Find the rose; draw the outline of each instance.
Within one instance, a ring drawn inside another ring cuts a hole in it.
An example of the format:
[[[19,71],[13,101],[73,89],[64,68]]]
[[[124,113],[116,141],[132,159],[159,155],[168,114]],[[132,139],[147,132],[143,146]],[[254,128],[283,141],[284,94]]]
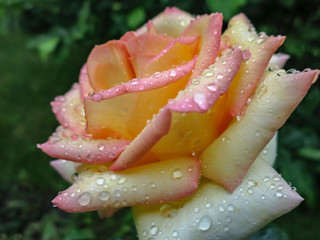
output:
[[[205,15],[195,18],[175,8],[169,8],[135,32],[126,33],[121,39],[112,41],[94,48],[80,74],[79,83],[63,96],[57,97],[51,105],[61,125],[46,143],[38,146],[50,156],[61,159],[50,163],[66,179],[74,183],[71,187],[59,194],[52,202],[66,212],[80,212],[98,210],[101,217],[111,216],[114,211],[126,206],[133,206],[135,221],[140,239],[243,239],[273,219],[289,211],[300,203],[302,199],[280,176],[272,167],[275,156],[276,141],[272,138],[304,96],[319,74],[319,70],[308,70],[301,72],[286,72],[280,69],[289,56],[273,53],[284,42],[284,37],[268,37],[264,33],[258,34],[243,13],[232,18],[226,31],[221,36],[222,14]]]

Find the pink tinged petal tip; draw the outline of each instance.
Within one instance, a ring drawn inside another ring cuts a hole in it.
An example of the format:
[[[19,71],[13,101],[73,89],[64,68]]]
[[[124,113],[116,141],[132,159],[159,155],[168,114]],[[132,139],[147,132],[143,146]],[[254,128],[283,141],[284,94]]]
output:
[[[85,128],[86,121],[84,115],[84,107],[80,97],[80,91],[79,84],[75,83],[69,91],[63,96],[59,96],[55,98],[53,102],[51,102],[52,110],[56,116],[57,119],[62,126],[66,128],[70,129],[76,133],[82,133]]]
[[[161,138],[169,132],[171,122],[171,118],[172,114],[168,109],[164,108],[159,111],[159,113],[152,120],[143,130],[132,142],[125,150],[125,151],[121,153],[117,160],[111,165],[110,170],[115,171],[119,171],[127,168],[136,162],[152,148]]]
[[[220,42],[221,37],[222,19],[223,19],[222,14],[218,13],[209,15],[205,15],[192,21],[182,34],[182,36],[202,36],[201,42],[201,46],[198,60],[196,66],[190,79],[191,80],[200,76],[203,71],[209,67],[209,65],[213,64],[219,52]]]
[[[243,56],[242,52],[239,48],[235,48],[232,50],[226,50],[218,61],[205,70],[203,71],[202,75],[198,78],[193,79],[192,84],[188,86],[185,90],[180,92],[178,96],[173,100],[169,102],[167,106],[170,110],[181,113],[188,112],[197,112],[204,113],[210,109],[218,98],[227,91],[234,77],[238,71],[240,67],[243,60]]]
[[[281,53],[277,53],[272,56],[270,60],[269,65],[271,68],[274,64],[275,65],[280,69],[284,67],[285,63],[289,60],[290,56],[291,55]]]
[[[200,162],[192,158],[176,158],[142,166],[116,173],[108,171],[104,172],[98,170],[99,166],[94,166],[90,165],[84,166],[84,171],[79,170],[79,174],[78,178],[73,185],[66,190],[60,193],[52,202],[54,205],[67,212],[81,212],[97,210],[102,210],[108,208],[121,208],[126,206],[155,204],[182,199],[194,193],[198,186],[198,181],[200,174]],[[174,161],[174,167],[171,166]]]
[[[50,162],[50,164],[64,179],[70,183],[71,183],[74,181],[73,177],[76,172],[76,168],[82,164],[70,161],[59,159],[58,160],[54,160]]]
[[[157,33],[162,34],[176,38],[178,38],[184,30],[190,23],[194,18],[193,16],[188,13],[181,10],[175,7],[167,7],[164,11],[151,20]],[[148,31],[148,23],[147,23],[137,30],[135,34],[140,35]]]
[[[139,239],[181,239],[185,240],[204,239],[216,239],[235,240],[246,239],[269,222],[295,208],[303,200],[270,165],[262,161],[256,161],[249,171],[241,185],[231,194],[219,185],[207,180],[202,180],[199,185],[199,189],[190,198],[176,202],[150,206],[137,206],[133,207],[133,213]]]
[[[80,71],[79,81],[80,89],[80,94],[82,103],[84,103],[84,98],[89,95],[88,94],[93,92],[93,90],[90,84],[90,83],[87,70],[87,64],[84,64]]]
[[[38,146],[43,152],[47,153],[51,157],[69,160],[74,162],[85,163],[90,163],[95,164],[107,162],[114,160],[125,148],[131,141],[125,140],[113,140],[115,139],[107,140],[95,140],[88,137],[89,136],[75,134],[75,133],[68,129],[66,129],[61,126],[56,130],[46,143],[40,144]]]
[[[223,186],[231,192],[240,184],[250,166],[273,136],[278,129],[283,125],[292,112],[304,97],[312,83],[319,76],[319,70],[309,70],[299,73],[288,74],[283,70],[279,70],[273,72],[267,71],[264,77],[264,80],[257,89],[254,96],[248,107],[244,116],[240,119],[234,120],[223,134],[212,143],[203,153],[201,157],[202,161],[202,175],[208,178]]]
[[[93,100],[93,101],[97,102],[108,99],[123,95],[127,93],[133,93],[137,92],[146,91],[162,88],[186,76],[191,72],[195,65],[197,58],[196,56],[195,58],[185,64],[176,67],[166,71],[153,73],[153,75],[149,77],[139,78],[135,78],[126,83],[120,85],[107,90],[101,91],[92,95],[93,96],[87,96],[87,99]]]

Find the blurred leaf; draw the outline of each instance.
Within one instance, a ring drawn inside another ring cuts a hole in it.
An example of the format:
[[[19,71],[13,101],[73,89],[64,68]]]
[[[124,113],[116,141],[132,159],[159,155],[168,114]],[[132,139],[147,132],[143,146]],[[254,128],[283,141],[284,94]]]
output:
[[[72,38],[75,40],[83,39],[87,31],[88,31],[89,25],[88,19],[90,15],[90,1],[85,1],[82,6],[79,12],[77,21],[75,26],[72,30]]]
[[[294,7],[293,6],[295,2],[295,0],[282,0],[278,1],[285,7],[288,8]]]
[[[249,240],[289,240],[289,238],[286,232],[280,230],[275,228],[265,228],[267,229],[262,229],[260,230],[248,239]]]
[[[127,26],[131,29],[135,29],[141,25],[145,20],[146,18],[146,14],[143,8],[137,8],[133,10],[132,10],[129,14],[127,18]]]
[[[55,50],[60,40],[60,37],[56,35],[42,35],[38,37],[37,37],[29,42],[28,45],[28,47],[37,49],[42,60],[46,61],[51,53]]]
[[[41,238],[43,240],[49,240],[58,239],[58,235],[57,232],[58,232],[53,221],[53,220],[50,215],[46,215],[42,221],[44,226],[43,225],[43,230]]]
[[[290,152],[284,149],[280,149],[279,154],[278,161],[276,162],[280,169],[281,174],[286,181],[291,182],[293,186],[297,188],[297,192],[304,197],[306,202],[309,207],[314,207],[316,201],[315,196],[316,198],[316,191],[314,185],[314,179],[306,163],[302,161],[295,159],[293,162]]]
[[[316,161],[320,161],[320,149],[311,148],[305,147],[306,148],[301,148],[298,152],[298,154],[302,157],[308,158],[308,159]]]
[[[224,20],[228,20],[227,21],[234,15],[239,12],[240,7],[244,6],[247,2],[249,0],[206,0],[206,3],[211,12],[222,12],[224,17]]]

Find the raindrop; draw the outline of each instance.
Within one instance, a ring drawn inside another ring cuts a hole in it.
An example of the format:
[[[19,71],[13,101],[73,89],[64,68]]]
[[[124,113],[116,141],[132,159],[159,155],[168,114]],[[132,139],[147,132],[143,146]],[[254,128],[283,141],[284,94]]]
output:
[[[217,76],[217,80],[218,78],[219,80],[223,78],[223,75],[222,74],[218,74]]]
[[[177,237],[178,236],[178,232],[177,231],[173,231],[172,235],[173,237]]]
[[[198,213],[200,210],[197,206],[194,210],[195,213]]]
[[[114,195],[115,193],[115,196],[119,198],[121,196],[121,192],[119,190],[115,190]]]
[[[183,174],[181,170],[179,169],[175,169],[173,173],[173,178],[178,179],[180,179],[181,178]]]
[[[233,205],[231,204],[230,203],[227,207],[230,212],[233,212],[235,209]]]
[[[220,212],[224,212],[225,210],[223,206],[221,205],[219,205],[218,208]]]
[[[85,192],[79,196],[77,202],[78,200],[78,202],[81,206],[85,206],[89,204],[91,200],[91,194],[89,192]]]
[[[211,226],[211,218],[209,216],[205,215],[200,219],[199,224],[199,228],[201,231],[205,231],[209,229]]]
[[[229,226],[225,225],[224,228],[223,228],[225,232],[229,231]]]
[[[205,205],[206,208],[211,208],[212,206],[213,205],[209,202],[208,201]]]
[[[99,151],[103,151],[105,147],[101,142],[100,145],[99,143],[97,147]]]
[[[278,198],[284,197],[283,196],[283,195],[282,191],[278,190],[279,191],[275,191],[277,192],[275,193]]]
[[[151,226],[150,230],[150,234],[154,236],[157,235],[159,230],[157,226],[153,225],[154,226]]]
[[[261,133],[258,129],[255,133],[255,136],[258,137],[262,134]]]
[[[252,188],[248,188],[247,191],[249,194],[253,194],[253,192],[254,192]]]
[[[103,201],[105,201],[109,199],[111,195],[108,191],[102,191],[101,193],[100,191],[98,198]]]
[[[104,184],[105,180],[104,178],[100,177],[96,180],[96,184],[101,186],[102,185]]]
[[[226,222],[228,223],[232,222],[232,218],[229,216],[226,217]]]
[[[216,84],[212,83],[210,84],[208,84],[207,87],[210,91],[214,92],[217,91],[218,88]]]
[[[118,178],[117,177],[115,174],[112,174],[110,177],[111,180],[114,181]]]
[[[171,77],[175,77],[176,75],[176,71],[175,70],[171,70],[170,75]]]
[[[264,195],[262,195],[260,196],[261,200],[265,200],[266,198],[266,196]]]
[[[127,181],[127,178],[126,177],[122,177],[118,180],[118,184],[121,184]]]

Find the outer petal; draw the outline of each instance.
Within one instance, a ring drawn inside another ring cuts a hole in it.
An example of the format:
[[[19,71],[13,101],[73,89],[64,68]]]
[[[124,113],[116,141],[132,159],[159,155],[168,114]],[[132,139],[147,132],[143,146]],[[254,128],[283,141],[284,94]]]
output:
[[[50,162],[50,164],[64,179],[70,183],[71,183],[75,180],[72,179],[73,174],[77,173],[76,172],[76,168],[82,164],[70,161],[59,159],[58,160],[54,160]]]
[[[233,240],[246,239],[253,233],[274,219],[296,207],[303,199],[294,191],[291,188],[270,165],[261,160],[255,162],[241,185],[231,194],[220,186],[212,182],[204,180],[201,182],[198,191],[187,199],[166,204],[150,206],[138,206],[133,208],[134,217],[139,237],[140,240],[150,239],[176,239],[191,240],[196,239],[200,240],[207,239]]]
[[[161,13],[157,16],[151,20],[158,34],[162,34],[176,38],[179,37],[184,30],[189,24],[194,17],[188,13],[174,7],[167,7],[164,12]],[[139,35],[143,33],[147,32],[148,24],[146,24],[139,29],[135,32]]]
[[[256,88],[257,84],[274,53],[284,41],[285,37],[280,36],[276,37],[268,37],[264,34],[257,35],[254,28],[244,14],[239,14],[231,19],[228,27],[222,36],[222,40],[226,42],[231,46],[239,46],[244,50],[249,50],[251,56],[241,68],[234,80],[229,90],[226,105],[229,113],[233,117],[238,116],[242,111],[248,99],[252,94]]]
[[[238,49],[234,49],[234,50],[226,54],[210,68],[204,72],[202,76],[197,80],[199,83],[195,85],[189,85],[187,89],[182,92],[176,99],[171,101],[167,106],[162,109],[156,117],[144,129],[133,141],[119,157],[110,169],[116,171],[124,169],[137,161],[153,147],[163,136],[167,134],[170,128],[172,114],[171,111],[183,113],[184,112],[198,112],[203,113],[209,110],[219,96],[225,92],[230,84],[231,81],[238,70],[242,61],[242,52]],[[178,137],[181,141],[181,134],[186,134],[177,132],[181,128],[177,125],[177,129],[173,129],[173,138]],[[197,127],[202,122],[195,121],[190,127],[189,131],[194,131],[193,126]],[[162,153],[171,152],[166,149]],[[184,125],[183,118],[180,124]],[[191,152],[188,147],[189,153],[191,156]],[[170,149],[171,146],[165,146]],[[202,128],[206,129],[203,125]],[[225,61],[228,64],[224,64]],[[195,120],[199,120],[196,117]]]
[[[93,90],[90,84],[90,83],[87,71],[87,64],[84,64],[82,68],[81,69],[79,78],[80,94],[82,103],[84,103],[84,98],[89,95],[88,94],[93,92]]]
[[[232,192],[241,182],[244,176],[252,163],[270,140],[278,129],[283,125],[286,120],[305,95],[313,81],[318,78],[319,72],[316,70],[303,72],[298,74],[285,74],[284,70],[272,72],[267,72],[265,79],[258,88],[243,118],[239,121],[234,121],[221,136],[217,139],[203,152],[202,157],[203,161],[202,168],[202,175],[222,185]]]
[[[189,80],[191,80],[200,76],[202,72],[215,62],[216,57],[218,56],[220,44],[222,23],[223,25],[222,18],[223,20],[222,14],[218,13],[213,14],[201,16],[193,21],[191,23],[185,30],[182,34],[182,36],[201,36],[201,43],[199,49],[200,49],[199,56],[196,66],[192,75]]]
[[[82,170],[80,170],[78,178],[72,186],[57,196],[52,202],[61,209],[68,212],[80,212],[104,209],[107,208],[117,208],[125,206],[129,206],[145,204],[153,204],[177,200],[191,195],[198,188],[198,180],[200,173],[200,165],[199,161],[189,158],[176,158],[176,159],[150,164],[123,171],[118,173],[97,171],[102,167],[91,165],[83,166]],[[176,162],[172,168],[172,161]]]
[[[102,163],[114,160],[125,148],[131,141],[125,140],[98,140],[90,139],[88,136],[78,135],[71,131],[72,130],[65,129],[61,126],[59,126],[56,131],[49,139],[46,143],[40,144],[38,146],[39,148],[50,156],[55,158],[59,158],[69,160],[74,162],[87,163]]]
[[[51,103],[52,109],[56,116],[58,121],[63,127],[68,128],[77,133],[82,133],[85,127],[86,122],[84,115],[84,108],[80,96],[80,90],[79,86],[76,82],[72,87],[64,96],[60,96],[56,97],[54,101]]]
[[[280,69],[284,67],[285,63],[289,60],[290,57],[291,56],[286,54],[280,53],[276,54],[274,54],[270,60],[269,65],[275,65]]]
[[[263,159],[267,162],[268,162],[272,167],[276,159],[277,155],[277,131],[276,133],[273,137],[261,152],[259,155],[259,159]]]
[[[94,91],[98,91],[108,89],[114,86],[123,82],[126,82],[135,77],[130,61],[128,59],[129,56],[123,41],[117,40],[113,40],[101,45],[96,46],[91,52],[88,58],[87,64],[88,72],[90,83]]]

